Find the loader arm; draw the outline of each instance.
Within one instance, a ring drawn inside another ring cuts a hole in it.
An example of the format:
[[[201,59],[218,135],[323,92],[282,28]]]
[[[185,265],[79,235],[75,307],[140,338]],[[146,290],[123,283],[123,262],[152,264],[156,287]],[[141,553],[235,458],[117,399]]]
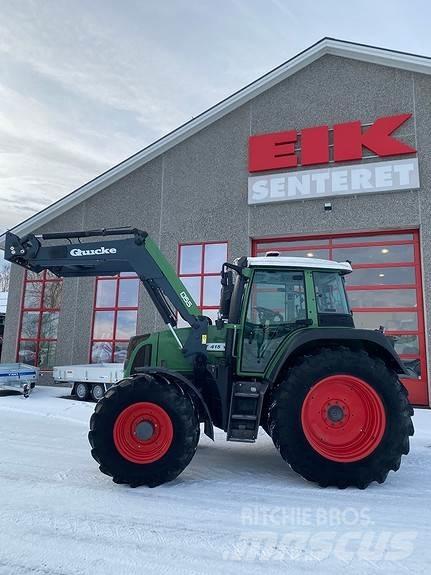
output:
[[[36,273],[47,270],[59,277],[85,277],[117,275],[122,272],[135,272],[140,279],[164,322],[168,327],[186,356],[206,356],[206,338],[209,320],[201,315],[192,297],[154,241],[149,236],[147,232],[134,228],[104,228],[96,230],[46,233],[38,235],[30,234],[21,238],[11,232],[6,232],[5,245],[5,259]],[[188,339],[183,346],[173,329],[177,324],[176,311],[192,327]],[[87,242],[83,238],[107,236],[111,239]],[[70,243],[42,245],[42,241],[66,240]]]

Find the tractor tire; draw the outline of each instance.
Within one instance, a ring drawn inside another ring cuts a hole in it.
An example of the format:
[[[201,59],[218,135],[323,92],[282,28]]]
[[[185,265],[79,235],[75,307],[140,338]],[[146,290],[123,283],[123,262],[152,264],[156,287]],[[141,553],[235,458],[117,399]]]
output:
[[[344,347],[318,349],[314,354],[300,358],[287,371],[284,378],[274,391],[268,417],[270,434],[277,449],[292,469],[309,481],[318,483],[322,487],[333,486],[345,488],[351,485],[364,490],[372,481],[384,482],[390,470],[398,471],[402,457],[409,452],[409,438],[414,432],[412,420],[413,410],[407,398],[407,391],[396,374],[380,358],[372,357],[362,350],[354,351]]]
[[[198,413],[190,397],[178,386],[174,383],[148,375],[142,375],[138,377],[126,379],[111,387],[97,404],[90,421],[89,441],[92,448],[92,456],[99,464],[101,472],[112,477],[115,483],[128,484],[133,487],[144,485],[154,487],[173,480],[184,470],[193,457],[199,440],[200,430]]]
[[[264,430],[267,435],[271,437],[269,426],[270,421],[269,420],[269,405],[266,405],[265,402],[266,397],[265,396],[264,403],[262,409],[262,411],[260,423],[260,427]]]

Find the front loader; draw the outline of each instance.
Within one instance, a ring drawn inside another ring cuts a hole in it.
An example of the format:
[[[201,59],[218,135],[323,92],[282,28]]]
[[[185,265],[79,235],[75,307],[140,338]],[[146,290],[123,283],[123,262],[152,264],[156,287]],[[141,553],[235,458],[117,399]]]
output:
[[[104,276],[133,271],[137,274],[168,329],[160,332],[130,338],[125,366],[125,377],[98,402],[90,422],[89,441],[100,470],[118,483],[155,486],[174,479],[185,469],[196,451],[202,422],[206,435],[214,439],[214,426],[226,432],[227,441],[254,443],[260,426],[269,434],[284,460],[303,477],[322,486],[366,488],[373,480],[382,483],[390,470],[398,470],[402,455],[409,452],[409,436],[413,434],[412,409],[400,379],[406,372],[389,339],[381,332],[355,328],[344,285],[344,276],[352,271],[351,264],[307,258],[280,257],[275,253],[262,257],[243,257],[222,266],[220,313],[215,325],[201,313],[183,283],[147,233],[134,227],[20,236],[7,232],[4,258],[36,273],[47,270],[60,277]],[[177,329],[178,314],[190,327]],[[103,238],[95,242],[86,240],[93,237]]]

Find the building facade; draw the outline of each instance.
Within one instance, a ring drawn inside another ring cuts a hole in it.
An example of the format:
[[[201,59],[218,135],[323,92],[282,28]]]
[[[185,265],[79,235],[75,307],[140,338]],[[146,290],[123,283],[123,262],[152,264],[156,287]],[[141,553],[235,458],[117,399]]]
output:
[[[333,40],[326,38],[267,75],[13,229],[20,235],[31,232],[74,230],[134,225],[149,232],[179,273],[202,310],[212,317],[216,316],[219,294],[218,272],[224,259],[276,250],[283,254],[351,261],[355,272],[346,279],[356,326],[374,329],[384,326],[409,369],[410,377],[405,380],[413,403],[429,406],[428,378],[431,356],[429,345],[431,283],[431,114],[431,59]],[[133,274],[112,278],[87,278],[60,280],[47,272],[36,277],[13,265],[6,319],[2,361],[26,361],[48,369],[54,365],[123,360],[128,338],[135,333],[152,331],[161,327],[154,308]]]

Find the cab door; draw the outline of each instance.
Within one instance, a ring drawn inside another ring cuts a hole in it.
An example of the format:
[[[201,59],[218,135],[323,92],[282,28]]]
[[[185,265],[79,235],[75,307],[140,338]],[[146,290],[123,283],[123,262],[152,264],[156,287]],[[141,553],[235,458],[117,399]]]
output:
[[[246,296],[247,300],[243,311],[241,336],[239,342],[237,372],[245,375],[254,374],[263,374],[274,354],[285,339],[295,330],[306,325],[307,317],[305,286],[305,277],[303,271],[270,268],[254,270]]]

